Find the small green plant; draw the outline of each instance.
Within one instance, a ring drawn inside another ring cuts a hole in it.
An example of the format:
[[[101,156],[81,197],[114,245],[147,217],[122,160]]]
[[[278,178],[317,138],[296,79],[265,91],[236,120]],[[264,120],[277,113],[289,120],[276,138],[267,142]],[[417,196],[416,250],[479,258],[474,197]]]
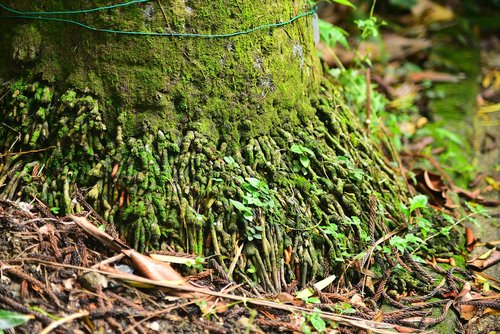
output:
[[[362,20],[356,20],[354,21],[359,29],[361,30],[361,38],[366,39],[372,37],[378,37],[379,33],[379,28],[382,26],[388,24],[384,21],[379,21],[374,15],[374,11],[376,3],[376,0],[373,0],[370,12],[369,18]]]
[[[417,209],[422,208],[426,208],[428,205],[428,198],[424,195],[415,195],[410,201],[410,207],[408,208],[405,204],[401,204],[400,209],[403,213],[407,219],[409,222],[411,218],[411,214]]]
[[[58,215],[60,211],[60,208],[58,207],[51,207],[50,210],[53,214]]]
[[[347,168],[349,173],[348,175],[350,179],[356,182],[362,181],[363,177],[365,176],[365,172],[361,169],[356,167],[351,160],[347,157],[343,156],[338,156],[338,160],[343,162]]]
[[[356,20],[354,21],[361,32],[361,37],[362,39],[366,39],[372,37],[376,38],[380,34],[379,29],[382,26],[388,24],[384,21],[379,21],[376,17],[371,15],[368,19],[360,20]]]
[[[254,208],[270,209],[274,208],[275,204],[271,191],[268,186],[266,182],[258,179],[249,177],[241,184],[241,189],[245,190],[245,194],[243,196],[243,201],[241,202],[230,198],[230,203],[239,211],[242,213],[244,218],[249,221],[253,221],[254,215]]]
[[[303,313],[303,317],[307,320],[301,325],[301,328],[305,334],[309,334],[312,333],[312,329],[313,329],[319,333],[324,333],[326,329],[326,323],[321,317],[321,312],[319,309],[315,308],[311,314]]]
[[[391,246],[397,247],[395,248],[402,253],[406,250],[412,251],[426,242],[412,233],[409,233],[404,236],[404,238],[397,235],[392,237],[389,242]],[[392,252],[389,247],[385,246],[383,249],[385,253],[390,253]]]
[[[224,156],[223,159],[226,163],[230,169],[240,169],[240,167],[236,161],[235,161],[233,157],[229,156]]]
[[[307,175],[308,171],[307,171],[310,165],[310,158],[315,156],[314,152],[308,148],[304,146],[293,144],[290,149],[290,151],[298,155],[298,159],[294,160],[293,163],[293,171],[296,173],[301,172],[305,175]]]
[[[261,226],[257,226],[253,227],[249,226],[247,228],[247,237],[248,241],[251,241],[255,239],[261,240],[262,238],[262,228]]]
[[[333,223],[329,223],[324,226],[320,226],[324,231],[327,234],[331,235],[334,240],[335,240],[340,252],[334,260],[340,262],[345,262],[345,260],[350,258],[354,255],[348,252],[349,247],[348,246],[348,239],[345,234],[340,231],[338,225]]]
[[[340,302],[333,305],[333,307],[335,312],[341,314],[350,314],[358,312],[352,306],[352,305],[346,302]]]

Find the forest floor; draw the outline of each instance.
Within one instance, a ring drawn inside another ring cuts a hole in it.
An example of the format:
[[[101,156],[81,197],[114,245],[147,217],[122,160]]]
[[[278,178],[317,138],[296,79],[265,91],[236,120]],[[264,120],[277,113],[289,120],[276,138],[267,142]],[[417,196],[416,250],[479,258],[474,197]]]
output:
[[[300,291],[292,283],[288,290],[277,295],[265,295],[248,285],[236,285],[214,261],[201,262],[192,255],[164,252],[140,258],[123,243],[94,227],[107,225],[78,195],[73,199],[88,209],[82,217],[58,217],[40,202],[20,203],[0,200],[0,308],[17,314],[0,313],[0,329],[19,324],[16,328],[4,329],[5,333],[296,333],[306,332],[345,333],[451,332],[484,333],[500,332],[500,231],[499,226],[500,140],[500,40],[494,36],[485,36],[477,46],[477,69],[457,69],[438,47],[446,38],[436,34],[431,42],[419,40],[394,41],[394,35],[386,35],[386,47],[399,55],[380,66],[375,63],[370,81],[391,100],[393,110],[406,100],[419,105],[420,110],[392,125],[400,130],[402,147],[398,150],[408,171],[423,168],[435,173],[445,185],[437,191],[458,202],[459,194],[472,205],[481,204],[488,207],[489,218],[482,217],[465,224],[471,230],[463,231],[468,253],[458,254],[463,260],[455,267],[456,257],[430,259],[423,265],[428,276],[444,278],[441,282],[436,280],[435,289],[426,295],[409,291],[394,296],[384,295],[384,306],[364,297],[359,289],[334,289],[315,285]],[[452,105],[458,109],[470,104],[473,108],[464,108],[460,117],[453,116],[442,105]],[[455,148],[447,145],[457,139],[465,137],[470,146]],[[463,90],[474,92],[467,100],[454,100]],[[452,160],[458,149],[468,153],[465,159]],[[186,278],[179,282],[172,278],[162,281],[155,275],[161,272],[160,277]],[[424,68],[415,71],[413,63],[426,64]],[[432,123],[439,124],[441,130],[431,127]],[[175,261],[171,266],[161,260]],[[297,292],[307,297],[297,298]],[[461,75],[465,71],[468,81]],[[430,189],[437,184],[430,182]],[[349,62],[348,55],[342,61]]]

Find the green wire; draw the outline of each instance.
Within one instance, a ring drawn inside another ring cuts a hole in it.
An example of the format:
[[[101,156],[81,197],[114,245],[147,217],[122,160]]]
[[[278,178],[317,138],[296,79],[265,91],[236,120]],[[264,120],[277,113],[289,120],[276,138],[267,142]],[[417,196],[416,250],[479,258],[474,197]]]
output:
[[[26,15],[4,16],[0,16],[0,19],[14,19],[18,18],[60,22],[73,24],[92,31],[110,33],[126,35],[145,36],[174,37],[190,37],[213,38],[227,38],[242,35],[249,34],[262,29],[278,27],[290,24],[300,18],[310,15],[312,15],[317,11],[318,7],[316,6],[310,10],[300,14],[288,20],[280,22],[267,24],[243,31],[239,31],[231,33],[221,34],[212,34],[184,33],[165,33],[151,32],[131,31],[127,31],[99,28],[93,27],[77,21],[65,19],[48,17]],[[136,2],[143,2],[149,0],[133,0]],[[5,8],[1,3],[0,6]],[[115,7],[120,5],[114,5]],[[104,6],[99,8],[105,8]]]
[[[18,15],[48,15],[71,14],[78,14],[94,12],[100,11],[122,7],[131,5],[137,3],[141,3],[150,1],[152,0],[132,0],[128,2],[112,5],[100,7],[89,9],[69,11],[65,11],[33,12],[25,12],[16,10],[5,5],[0,3],[0,7],[8,11]]]

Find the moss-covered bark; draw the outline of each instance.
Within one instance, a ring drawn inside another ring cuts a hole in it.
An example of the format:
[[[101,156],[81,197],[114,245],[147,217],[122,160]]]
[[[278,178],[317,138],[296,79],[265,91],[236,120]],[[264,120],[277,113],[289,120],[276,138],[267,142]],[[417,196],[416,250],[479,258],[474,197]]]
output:
[[[27,20],[1,21],[0,34],[5,43],[0,46],[0,74],[5,82],[1,87],[0,126],[0,192],[2,198],[25,199],[34,196],[68,214],[81,209],[72,200],[76,184],[91,204],[108,221],[114,223],[133,246],[141,250],[162,247],[204,255],[220,254],[219,261],[224,267],[229,265],[238,245],[245,245],[234,278],[257,280],[266,291],[279,291],[294,278],[305,284],[310,279],[333,273],[345,273],[345,262],[366,248],[385,232],[385,226],[404,223],[397,210],[403,192],[399,182],[352,112],[346,109],[330,85],[322,81],[320,67],[315,55],[310,18],[303,18],[287,26],[226,39],[135,37],[92,32],[68,24]],[[123,30],[223,33],[247,29],[266,23],[286,20],[308,9],[302,1],[269,3],[262,1],[167,1],[161,0],[72,18],[93,26]],[[53,0],[43,4],[7,2],[18,10],[60,10],[79,9],[80,2]],[[95,1],[95,6],[110,5],[110,1]]]

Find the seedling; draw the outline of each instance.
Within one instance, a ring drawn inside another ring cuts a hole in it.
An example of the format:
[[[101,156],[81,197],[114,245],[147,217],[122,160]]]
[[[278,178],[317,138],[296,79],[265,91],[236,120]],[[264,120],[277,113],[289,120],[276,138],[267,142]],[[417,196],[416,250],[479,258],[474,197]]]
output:
[[[314,152],[308,148],[304,146],[293,144],[290,149],[290,151],[297,154],[298,155],[298,159],[293,161],[293,171],[296,173],[301,172],[305,175],[307,175],[307,169],[309,168],[310,164],[310,158],[315,156]]]

